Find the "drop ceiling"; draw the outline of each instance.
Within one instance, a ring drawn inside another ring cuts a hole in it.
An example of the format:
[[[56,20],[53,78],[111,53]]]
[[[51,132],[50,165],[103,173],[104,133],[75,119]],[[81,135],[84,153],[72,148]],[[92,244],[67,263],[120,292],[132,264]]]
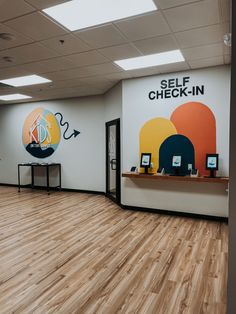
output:
[[[82,96],[103,94],[122,79],[201,68],[229,64],[231,59],[230,48],[225,46],[223,42],[223,34],[230,32],[230,0],[154,0],[158,7],[158,11],[79,31],[71,32],[60,25],[43,13],[42,9],[68,1],[69,0],[0,0],[0,33],[11,33],[14,39],[9,41],[0,39],[0,80],[26,75],[38,74],[53,81],[52,83],[29,86],[20,88],[0,87],[0,95],[20,93],[34,97],[28,101],[35,101]],[[157,53],[180,48],[185,58],[185,62],[139,70],[125,71],[113,63],[115,60]],[[13,101],[10,103],[24,102],[28,100],[22,101]],[[11,62],[5,61],[6,57],[10,58]],[[0,100],[0,104],[7,103]]]

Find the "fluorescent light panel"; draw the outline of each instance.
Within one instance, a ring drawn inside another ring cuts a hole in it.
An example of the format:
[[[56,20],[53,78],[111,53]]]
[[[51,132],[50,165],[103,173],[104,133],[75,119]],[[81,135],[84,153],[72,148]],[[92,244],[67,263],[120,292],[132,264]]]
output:
[[[0,100],[7,101],[15,100],[28,99],[33,97],[21,94],[10,94],[8,95],[3,95],[1,96],[0,94]]]
[[[134,16],[157,10],[157,6],[154,4],[153,0],[73,0],[43,10],[45,13],[61,24],[67,28],[71,31],[73,31],[107,23],[113,21],[115,21]]]
[[[1,80],[0,83],[1,83],[16,87],[26,86],[39,84],[48,83],[52,81],[37,75],[28,75],[30,76],[26,76],[11,78],[12,79]]]
[[[145,68],[162,65],[186,61],[185,60],[180,50],[174,50],[172,51],[171,51],[160,53],[149,55],[132,58],[120,60],[115,61],[115,63],[123,69],[126,70],[131,70]]]

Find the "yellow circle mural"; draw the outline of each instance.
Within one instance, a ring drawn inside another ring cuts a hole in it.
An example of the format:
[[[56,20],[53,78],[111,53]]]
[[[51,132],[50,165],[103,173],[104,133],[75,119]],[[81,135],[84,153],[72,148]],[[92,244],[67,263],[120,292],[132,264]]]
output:
[[[160,147],[164,140],[168,138],[168,137],[177,133],[176,127],[174,125],[170,120],[163,118],[155,118],[146,122],[143,126],[140,131],[140,157],[142,152],[151,153],[152,153],[153,163],[153,172],[156,172],[159,167],[159,153]],[[140,171],[144,171],[142,168]]]
[[[39,158],[45,158],[50,156],[54,153],[58,146],[60,142],[61,137],[61,133],[59,124],[54,114],[48,110],[43,108],[37,108],[30,113],[27,117],[24,123],[23,130],[23,143],[27,151],[33,156]]]

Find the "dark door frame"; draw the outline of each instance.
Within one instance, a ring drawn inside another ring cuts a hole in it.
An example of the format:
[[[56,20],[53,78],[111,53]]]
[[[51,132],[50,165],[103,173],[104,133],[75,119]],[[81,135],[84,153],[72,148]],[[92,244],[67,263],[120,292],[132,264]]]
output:
[[[118,204],[120,204],[121,200],[121,163],[120,142],[120,120],[119,118],[108,122],[106,122],[106,192],[106,196]],[[109,153],[109,141],[108,134],[109,136],[108,130],[111,125],[116,125],[116,175],[116,198],[112,195],[109,192],[109,169],[110,165],[108,164],[109,162],[109,156],[108,151]]]

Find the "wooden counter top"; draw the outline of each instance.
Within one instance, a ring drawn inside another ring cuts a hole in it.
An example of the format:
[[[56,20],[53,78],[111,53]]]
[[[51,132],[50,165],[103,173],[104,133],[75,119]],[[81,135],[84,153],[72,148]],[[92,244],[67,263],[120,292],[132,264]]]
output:
[[[122,173],[122,177],[124,177],[134,179],[148,179],[172,181],[178,181],[189,182],[187,181],[194,182],[200,182],[213,183],[217,183],[228,184],[229,180],[229,178],[227,177],[218,177],[214,178],[206,177],[200,177],[180,176],[161,175],[153,174],[149,174],[130,172],[124,172],[126,173]]]

